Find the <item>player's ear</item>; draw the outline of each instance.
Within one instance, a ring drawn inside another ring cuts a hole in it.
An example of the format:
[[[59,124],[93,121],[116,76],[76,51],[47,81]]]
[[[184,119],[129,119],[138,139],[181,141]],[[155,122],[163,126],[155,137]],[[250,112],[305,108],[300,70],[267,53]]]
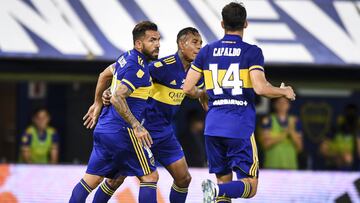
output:
[[[222,22],[221,20],[221,25],[223,29],[225,29],[224,24],[223,20]]]
[[[185,40],[179,40],[179,41],[178,45],[180,50],[184,50],[185,48]]]
[[[143,46],[143,44],[141,40],[139,39],[135,41],[135,46],[134,44],[135,48],[142,50]]]
[[[244,29],[247,28],[248,24],[248,23],[247,19],[244,24]]]

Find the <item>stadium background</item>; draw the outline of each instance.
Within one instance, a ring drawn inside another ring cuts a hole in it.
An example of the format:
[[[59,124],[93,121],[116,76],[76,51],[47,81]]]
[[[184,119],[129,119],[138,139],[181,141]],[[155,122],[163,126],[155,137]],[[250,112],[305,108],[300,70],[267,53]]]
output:
[[[18,202],[65,202],[70,195],[72,187],[82,176],[92,145],[92,132],[82,127],[82,117],[92,102],[97,75],[122,52],[132,47],[131,30],[137,21],[148,19],[158,24],[162,36],[160,57],[176,52],[176,34],[182,27],[193,26],[199,29],[205,43],[219,39],[223,34],[220,24],[220,9],[229,1],[195,0],[161,0],[155,1],[137,0],[133,1],[121,0],[96,1],[78,0],[69,1],[57,0],[46,1],[36,0],[2,0],[0,4],[0,113],[0,202],[5,201],[7,195],[14,195]],[[320,0],[310,1],[272,0],[244,1],[248,11],[249,27],[245,32],[245,41],[258,44],[264,51],[267,78],[274,84],[278,84],[282,81],[293,86],[297,92],[297,99],[292,105],[292,113],[299,115],[303,122],[305,148],[300,157],[300,171],[285,171],[261,170],[258,194],[251,202],[326,202],[343,201],[360,202],[360,179],[359,167],[351,172],[325,172],[321,160],[317,160],[316,154],[319,140],[331,134],[344,107],[349,103],[360,105],[360,1]],[[29,124],[31,111],[38,106],[47,106],[52,116],[52,125],[58,129],[60,136],[60,162],[65,165],[43,166],[17,164],[19,148],[19,139],[25,128]],[[186,100],[176,120],[176,128],[185,150],[192,147],[190,140],[184,134],[190,112],[200,112],[200,107],[196,101]],[[193,177],[188,202],[201,202],[200,183],[202,179],[212,177],[205,168],[191,168]],[[136,179],[130,179],[119,190],[112,201],[133,202],[138,190]],[[166,202],[171,179],[164,169],[160,169],[160,202]],[[257,108],[259,116],[266,114],[270,111],[270,100],[258,98]],[[239,200],[234,202],[246,202],[250,200]],[[188,157],[196,154],[187,153]]]

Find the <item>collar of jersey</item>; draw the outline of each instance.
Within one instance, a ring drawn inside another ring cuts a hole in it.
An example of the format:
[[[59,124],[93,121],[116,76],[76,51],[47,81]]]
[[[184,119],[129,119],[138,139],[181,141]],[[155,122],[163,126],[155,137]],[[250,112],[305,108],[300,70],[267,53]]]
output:
[[[178,53],[177,51],[174,55],[176,59],[176,64],[178,68],[179,68],[184,72],[185,72],[182,62],[178,54]]]
[[[223,40],[231,40],[242,41],[242,38],[238,35],[225,34],[223,38]]]
[[[145,55],[138,51],[134,48],[134,49],[131,50],[138,55],[143,59],[146,64],[148,63],[147,58],[146,59]]]

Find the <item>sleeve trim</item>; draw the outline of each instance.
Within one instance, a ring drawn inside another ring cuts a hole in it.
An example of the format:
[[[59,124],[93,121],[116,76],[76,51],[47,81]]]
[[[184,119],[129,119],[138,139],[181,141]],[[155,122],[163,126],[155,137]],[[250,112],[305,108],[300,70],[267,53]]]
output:
[[[122,79],[121,81],[129,86],[130,86],[130,87],[132,90],[133,91],[136,89],[134,85],[129,81],[125,79]]]
[[[113,75],[115,71],[115,63],[110,65],[110,69]]]
[[[193,64],[191,65],[191,69],[192,69],[200,73],[204,72],[203,71],[203,70],[197,67]]]
[[[264,71],[264,68],[262,66],[258,65],[254,65],[250,67],[249,66],[249,71],[255,70],[259,70]]]
[[[201,83],[201,84],[196,87],[201,88],[204,86],[204,82]]]

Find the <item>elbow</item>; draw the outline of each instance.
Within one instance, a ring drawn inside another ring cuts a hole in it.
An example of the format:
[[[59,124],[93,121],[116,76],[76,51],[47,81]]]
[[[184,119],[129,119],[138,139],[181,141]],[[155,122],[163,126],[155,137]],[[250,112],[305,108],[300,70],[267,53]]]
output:
[[[119,93],[115,91],[114,95],[110,98],[110,103],[114,105],[115,104],[119,103],[119,99],[121,100],[126,99],[126,96],[122,94],[119,94]]]
[[[265,94],[265,88],[260,86],[255,86],[253,87],[256,94],[260,96],[264,96]]]

